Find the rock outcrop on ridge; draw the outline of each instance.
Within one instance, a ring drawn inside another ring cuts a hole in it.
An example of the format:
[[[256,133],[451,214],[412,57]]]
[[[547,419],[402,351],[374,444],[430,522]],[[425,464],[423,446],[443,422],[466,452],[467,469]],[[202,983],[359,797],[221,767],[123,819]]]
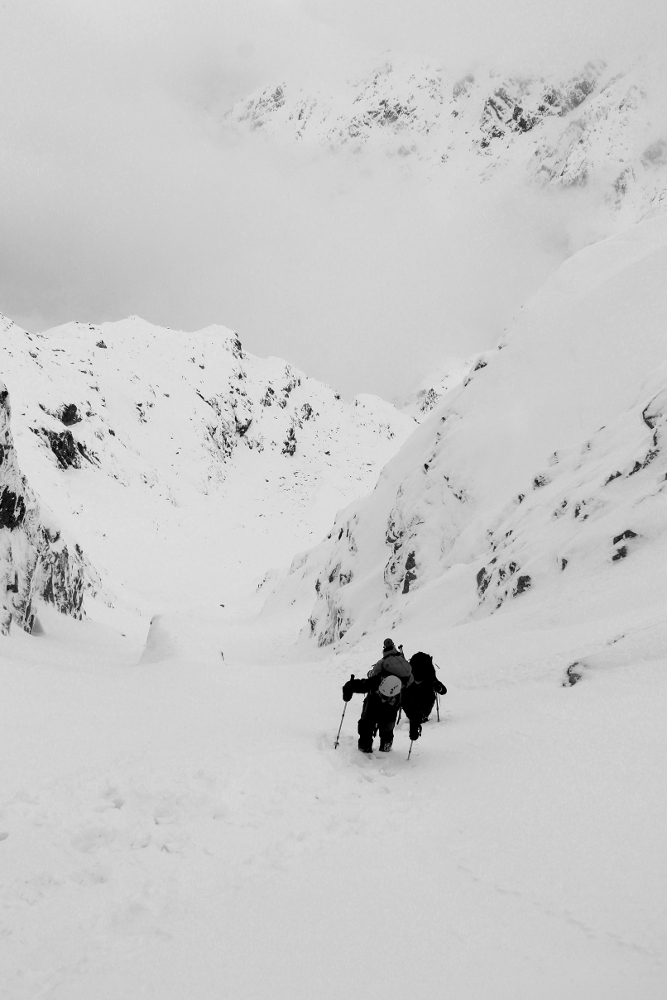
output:
[[[35,494],[18,467],[11,427],[9,393],[4,383],[0,383],[0,593],[1,597],[0,632],[7,635],[13,622],[30,633],[34,625],[37,599],[50,603],[63,613],[81,619],[84,591],[87,586],[91,586],[94,575],[77,543],[68,544],[49,516],[42,510]]]

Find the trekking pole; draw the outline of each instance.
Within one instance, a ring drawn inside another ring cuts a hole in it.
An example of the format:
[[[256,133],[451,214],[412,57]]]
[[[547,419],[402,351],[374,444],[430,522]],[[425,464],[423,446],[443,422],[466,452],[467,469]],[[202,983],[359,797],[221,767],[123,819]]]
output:
[[[397,716],[396,726],[400,725],[402,710],[402,708],[399,708],[398,717]]]
[[[346,710],[348,702],[345,702],[340,724],[335,743],[334,744],[334,750],[338,747],[339,743],[339,739]],[[354,680],[354,674],[352,674],[350,680]]]
[[[437,718],[438,722],[440,722],[439,703],[439,696],[437,692],[436,694],[436,698]]]
[[[407,759],[408,761],[410,760],[413,744],[413,740],[410,741],[410,746],[408,755]]]

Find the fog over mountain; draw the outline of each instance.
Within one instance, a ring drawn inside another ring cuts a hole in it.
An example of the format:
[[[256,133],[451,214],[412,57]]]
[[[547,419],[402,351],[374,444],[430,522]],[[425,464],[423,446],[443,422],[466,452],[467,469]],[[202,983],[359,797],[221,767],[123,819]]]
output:
[[[101,322],[138,314],[159,325],[194,330],[219,322],[237,330],[248,349],[259,355],[279,354],[351,397],[357,392],[403,393],[444,358],[490,348],[520,304],[569,253],[605,233],[581,190],[557,199],[523,183],[526,174],[513,172],[479,188],[471,175],[472,190],[453,188],[451,176],[406,179],[406,162],[366,148],[355,170],[335,156],[311,157],[288,143],[270,143],[262,150],[218,127],[228,110],[258,90],[287,83],[289,101],[299,92],[345,104],[355,82],[369,81],[389,61],[437,70],[446,105],[453,85],[471,73],[493,94],[492,70],[501,80],[540,78],[562,88],[590,62],[607,61],[607,78],[630,72],[641,50],[657,47],[666,15],[660,5],[639,2],[628,19],[618,3],[492,5],[384,4],[363,0],[357,5],[259,0],[242,5],[129,3],[85,5],[69,0],[58,7],[35,1],[5,5],[0,16],[0,120],[5,154],[0,163],[3,190],[0,289],[4,311],[25,328],[37,332],[71,320]],[[665,88],[658,82],[642,89],[638,119],[657,117]],[[626,152],[636,163],[647,144]],[[527,137],[522,149],[530,156],[535,135]]]

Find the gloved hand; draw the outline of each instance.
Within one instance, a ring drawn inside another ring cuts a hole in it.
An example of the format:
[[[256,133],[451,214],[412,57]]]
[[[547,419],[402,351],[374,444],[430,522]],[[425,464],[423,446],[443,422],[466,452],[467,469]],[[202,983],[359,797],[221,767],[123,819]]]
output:
[[[418,740],[421,735],[422,731],[421,725],[417,723],[411,722],[409,734],[412,741]]]
[[[343,685],[342,691],[343,695],[343,700],[348,703],[352,698],[354,691],[353,683],[351,679]]]
[[[434,686],[438,694],[443,695],[447,694],[447,689],[444,684],[443,684],[437,679]]]

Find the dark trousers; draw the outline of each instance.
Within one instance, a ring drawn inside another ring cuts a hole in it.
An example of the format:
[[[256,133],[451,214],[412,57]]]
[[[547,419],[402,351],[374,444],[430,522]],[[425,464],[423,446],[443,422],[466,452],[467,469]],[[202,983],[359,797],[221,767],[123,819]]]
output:
[[[358,723],[359,743],[360,748],[371,749],[375,733],[379,732],[380,739],[384,743],[393,741],[393,733],[399,706],[399,697],[390,701],[385,701],[376,693],[369,693],[365,698],[360,719]]]

